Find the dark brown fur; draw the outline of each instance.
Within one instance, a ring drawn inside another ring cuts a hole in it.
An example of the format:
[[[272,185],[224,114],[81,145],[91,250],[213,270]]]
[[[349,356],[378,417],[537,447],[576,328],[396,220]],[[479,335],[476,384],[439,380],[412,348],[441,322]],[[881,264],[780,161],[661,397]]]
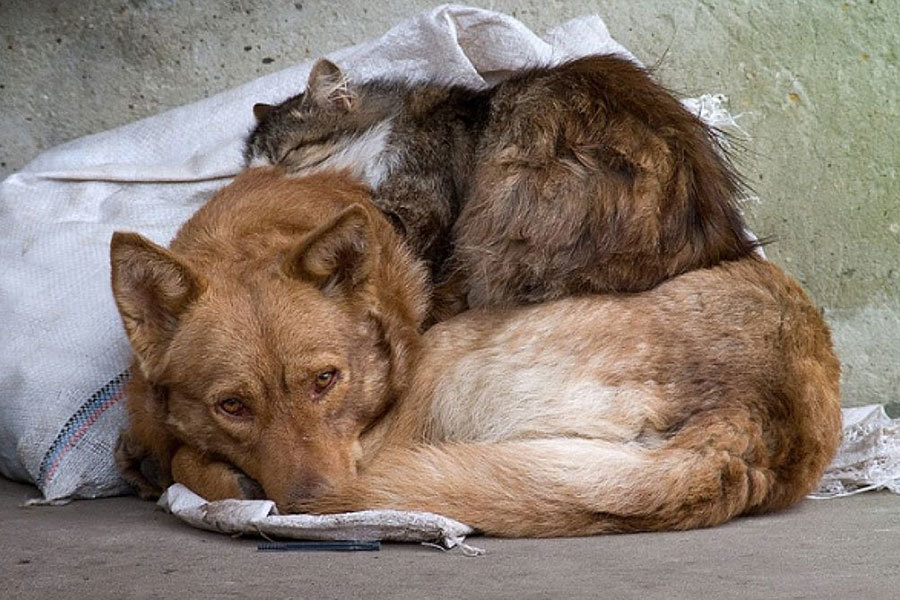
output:
[[[375,203],[401,226],[415,252],[430,262],[437,287],[435,301],[440,316],[448,316],[464,308],[531,303],[594,292],[647,290],[676,274],[747,256],[757,245],[747,235],[737,202],[742,189],[713,132],[641,68],[624,59],[610,55],[588,57],[550,68],[538,68],[516,75],[489,90],[475,91],[453,86],[385,80],[362,83],[347,82],[338,68],[324,60],[314,67],[306,93],[258,111],[262,118],[247,142],[247,161],[278,163],[290,172],[306,173],[330,165],[325,159],[353,145],[362,135],[390,121],[392,131],[382,152],[360,160],[358,176],[374,178]]]

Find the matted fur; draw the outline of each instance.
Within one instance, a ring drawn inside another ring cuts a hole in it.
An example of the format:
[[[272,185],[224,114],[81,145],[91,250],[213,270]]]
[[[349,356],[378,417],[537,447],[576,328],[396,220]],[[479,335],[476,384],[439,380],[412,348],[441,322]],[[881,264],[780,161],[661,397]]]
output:
[[[582,58],[555,67],[529,69],[485,91],[444,84],[387,79],[358,83],[348,81],[338,67],[325,60],[315,64],[306,91],[276,106],[256,105],[259,123],[248,139],[245,154],[249,164],[278,164],[291,173],[304,174],[338,166],[347,167],[375,189],[375,203],[400,226],[415,253],[430,263],[436,285],[436,316],[449,316],[464,308],[517,305],[594,292],[645,290],[676,274],[744,257],[755,250],[736,204],[741,187],[713,132],[641,68],[622,57],[605,55]]]
[[[364,190],[337,174],[291,179],[272,169],[255,169],[240,176],[185,225],[167,251],[133,234],[116,234],[111,249],[114,293],[136,355],[137,373],[127,393],[131,424],[118,453],[125,475],[149,496],[174,478],[208,498],[268,496],[284,511],[331,512],[375,508],[434,511],[497,536],[544,536],[673,529],[715,525],[736,516],[785,508],[812,490],[836,449],[840,438],[839,369],[823,319],[797,284],[773,265],[751,257],[685,273],[641,294],[588,296],[505,310],[474,310],[444,322],[419,335],[428,296],[422,272]]]

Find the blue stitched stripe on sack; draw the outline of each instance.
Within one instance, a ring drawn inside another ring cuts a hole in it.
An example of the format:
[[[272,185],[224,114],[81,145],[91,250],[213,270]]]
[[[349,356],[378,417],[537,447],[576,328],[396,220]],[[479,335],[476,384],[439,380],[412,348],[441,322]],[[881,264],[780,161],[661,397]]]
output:
[[[87,432],[106,410],[118,403],[122,398],[124,386],[131,374],[127,370],[112,379],[95,393],[72,415],[60,431],[44,456],[39,469],[38,480],[39,487],[46,486],[54,477],[62,460],[68,452],[76,446],[78,442]]]

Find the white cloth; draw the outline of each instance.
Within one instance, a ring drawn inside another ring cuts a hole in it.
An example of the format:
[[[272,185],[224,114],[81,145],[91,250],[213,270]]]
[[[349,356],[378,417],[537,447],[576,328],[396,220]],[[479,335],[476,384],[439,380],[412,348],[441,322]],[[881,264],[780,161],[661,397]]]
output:
[[[465,553],[480,553],[479,549],[463,544],[464,537],[474,532],[472,528],[449,518],[425,512],[385,510],[371,510],[331,515],[279,515],[273,501],[265,500],[229,500],[208,502],[181,484],[173,484],[157,502],[163,508],[194,527],[229,534],[245,534],[313,540],[372,540],[435,543],[446,549],[458,547]]]
[[[900,419],[891,419],[881,404],[843,409],[843,442],[839,452],[827,469],[817,490],[811,497],[819,499],[846,496],[873,490],[886,490],[900,494]]]

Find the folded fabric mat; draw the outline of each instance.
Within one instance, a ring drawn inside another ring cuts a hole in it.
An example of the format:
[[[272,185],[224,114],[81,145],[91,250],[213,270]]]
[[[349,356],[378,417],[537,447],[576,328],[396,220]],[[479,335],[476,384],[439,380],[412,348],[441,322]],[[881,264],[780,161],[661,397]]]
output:
[[[229,534],[248,534],[269,537],[323,540],[372,540],[434,543],[445,549],[458,548],[467,555],[479,555],[482,550],[464,543],[465,536],[475,532],[471,527],[448,518],[427,512],[384,510],[371,510],[331,515],[279,515],[273,501],[265,500],[229,500],[208,502],[181,484],[174,484],[161,496],[158,505],[194,527]]]
[[[125,420],[121,391],[128,377],[129,350],[109,289],[108,244],[113,230],[134,230],[166,245],[182,222],[242,168],[242,141],[254,123],[250,107],[257,102],[277,102],[299,91],[312,63],[306,62],[197,102],[113,130],[82,138],[52,149],[0,184],[0,320],[4,329],[0,346],[0,474],[36,484],[46,501],[104,496],[128,492],[115,467],[112,452]],[[515,19],[491,11],[446,5],[407,20],[376,40],[329,54],[356,80],[391,74],[446,79],[473,86],[489,85],[518,70],[595,53],[616,53],[636,59],[611,37],[599,16],[586,16],[561,25],[538,37]],[[228,532],[262,531],[295,537],[332,538],[363,532],[385,539],[423,540],[436,538],[451,546],[471,529],[437,515],[370,510],[351,518],[270,515],[272,506],[253,502],[247,510],[232,502],[224,512],[175,486],[161,502],[191,524]],[[718,96],[706,95],[684,103],[716,127],[735,125]],[[275,523],[274,529],[263,529],[262,523]]]

